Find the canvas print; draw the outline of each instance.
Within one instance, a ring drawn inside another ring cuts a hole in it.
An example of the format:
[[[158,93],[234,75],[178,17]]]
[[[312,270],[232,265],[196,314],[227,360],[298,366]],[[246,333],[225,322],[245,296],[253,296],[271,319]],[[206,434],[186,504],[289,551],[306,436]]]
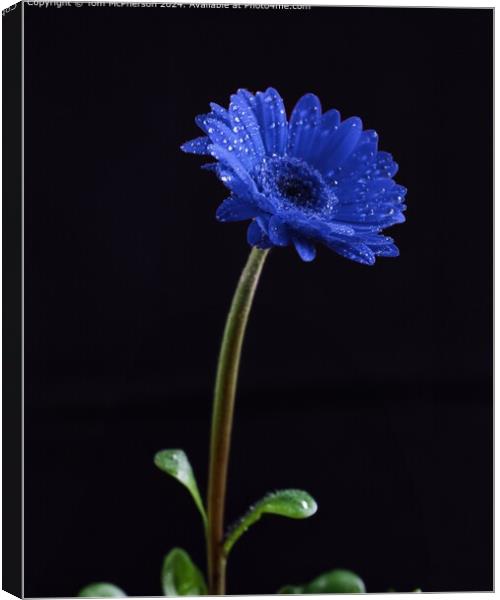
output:
[[[74,2],[17,3],[4,12],[4,93],[9,107],[22,97],[3,148],[21,131],[20,150],[9,157],[3,233],[12,257],[5,276],[15,282],[7,299],[13,326],[3,337],[13,361],[4,391],[9,413],[4,419],[14,467],[4,475],[13,492],[6,504],[7,536],[20,547],[6,559],[4,588],[21,597],[92,597],[489,591],[493,590],[492,183],[493,10],[487,9],[352,7],[302,5]],[[23,430],[16,447],[16,425]]]

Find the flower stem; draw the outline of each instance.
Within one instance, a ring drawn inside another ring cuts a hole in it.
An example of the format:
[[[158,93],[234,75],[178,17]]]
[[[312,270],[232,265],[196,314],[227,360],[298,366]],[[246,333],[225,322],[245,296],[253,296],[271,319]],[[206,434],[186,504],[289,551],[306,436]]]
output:
[[[213,405],[210,450],[209,475],[207,505],[208,520],[207,547],[209,590],[209,595],[225,595],[225,580],[226,558],[223,548],[224,526],[224,512],[231,434],[236,390],[241,351],[246,327],[255,292],[265,259],[269,251],[253,248],[240,277],[227,318],[218,362]]]

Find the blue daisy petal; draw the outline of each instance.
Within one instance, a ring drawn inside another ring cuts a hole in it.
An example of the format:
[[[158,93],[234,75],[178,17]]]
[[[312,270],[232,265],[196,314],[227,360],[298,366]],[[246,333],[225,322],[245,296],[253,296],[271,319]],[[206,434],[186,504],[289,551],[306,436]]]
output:
[[[391,178],[395,176],[398,170],[398,165],[393,159],[391,154],[386,152],[378,152],[374,165],[374,169],[371,177],[386,177]]]
[[[268,231],[268,235],[273,245],[280,246],[287,246],[290,242],[291,238],[290,231],[283,219],[275,215],[269,220]]]
[[[373,265],[375,262],[375,255],[368,245],[362,243],[350,244],[333,243],[329,247],[339,254],[353,261],[366,265]]]
[[[376,201],[371,203],[350,205],[342,208],[337,215],[338,219],[347,223],[358,224],[369,224],[374,225],[378,228],[387,227],[389,224],[402,223],[405,219],[400,210],[396,209],[393,205],[379,205]]]
[[[201,114],[196,116],[195,118],[195,122],[198,127],[199,127],[206,135],[208,131],[208,127],[207,120],[211,118],[217,118],[217,116],[213,113],[208,113],[206,114]]]
[[[262,159],[266,154],[258,122],[249,100],[246,94],[241,91],[231,96],[229,111],[231,127],[234,133],[243,136],[244,140],[250,143],[252,149],[250,153],[255,160]]]
[[[256,103],[254,94],[253,94],[246,89],[245,88],[241,88],[237,90],[237,94],[241,95],[246,99],[248,104],[253,108],[255,108]]]
[[[312,149],[311,148],[310,161],[316,165],[318,160],[322,155],[330,141],[332,136],[338,128],[340,124],[340,114],[338,110],[334,109],[331,109],[322,115],[320,123],[317,127]]]
[[[229,114],[227,110],[216,103],[211,101],[210,106],[214,115],[227,125],[229,125],[230,121]]]
[[[334,170],[332,177],[338,180],[350,179],[353,180],[364,175],[366,177],[376,159],[377,153],[377,148],[378,136],[375,131],[366,130],[362,132],[358,144],[355,149],[339,169]]]
[[[309,241],[305,239],[294,237],[293,241],[295,248],[301,259],[305,262],[309,262],[315,259],[316,253],[316,249],[314,245]]]
[[[184,143],[181,147],[182,150],[187,153],[198,154],[203,155],[210,154],[208,147],[210,144],[210,139],[204,136],[202,136]]]
[[[231,196],[220,204],[216,212],[216,218],[222,222],[228,222],[246,220],[257,217],[260,211],[246,200],[235,196]]]
[[[222,183],[235,195],[246,199],[246,201],[251,201],[254,196],[252,187],[249,180],[241,179],[231,168],[222,168],[219,164],[217,174]]]
[[[255,246],[262,249],[271,248],[273,245],[266,233],[263,230],[261,226],[257,220],[253,220],[250,224],[247,231],[247,240],[250,245]]]
[[[377,247],[373,247],[372,250],[377,257],[398,257],[400,254],[398,247],[394,244],[388,244],[388,245]]]
[[[282,218],[286,218],[289,226],[302,235],[308,238],[315,239],[332,238],[347,241],[355,235],[355,230],[351,225],[336,221],[325,221],[316,218],[306,217],[296,212],[288,214],[282,214]]]
[[[307,159],[310,151],[313,146],[313,142],[317,128],[321,120],[321,105],[319,99],[316,95],[309,93],[300,98],[293,110],[290,121],[287,153],[291,156],[299,158]]]
[[[250,193],[257,192],[256,186],[254,181],[236,155],[229,150],[215,144],[211,144],[209,147],[210,153],[216,159],[223,165],[227,167],[235,176],[239,178],[242,183],[246,185]]]
[[[288,124],[283,99],[274,88],[254,94],[242,88],[232,95],[227,109],[215,103],[210,103],[211,113],[196,116],[195,121],[206,135],[182,144],[182,150],[188,153],[213,156],[217,162],[203,165],[205,169],[214,171],[232,194],[217,209],[217,219],[224,222],[250,220],[246,238],[250,245],[265,248],[293,245],[304,262],[315,259],[317,243],[325,246],[340,255],[361,264],[372,265],[377,257],[394,257],[400,255],[393,239],[381,233],[388,227],[404,222],[406,188],[393,181],[399,167],[389,152],[378,151],[378,134],[372,130],[363,131],[361,119],[354,117],[341,121],[339,112],[333,108],[322,115],[320,101],[314,94],[307,94],[297,101]]]
[[[250,142],[231,130],[226,124],[216,119],[207,118],[206,122],[207,126],[207,134],[214,144],[224,147],[227,150],[234,153],[245,169],[250,170],[254,167],[255,162],[252,151],[252,146]]]
[[[218,173],[219,167],[219,166],[218,162],[213,162],[211,163],[206,163],[202,165],[201,166],[202,169],[205,170],[213,172]]]
[[[286,113],[283,101],[281,97],[276,90],[272,88],[268,88],[265,92],[257,92],[255,99],[255,108],[263,139],[267,154],[272,156],[283,155],[286,148],[288,134]]]
[[[317,166],[320,171],[327,173],[342,165],[345,161],[355,149],[360,139],[362,131],[362,121],[357,117],[351,117],[342,122],[338,128],[331,137],[331,141],[325,149],[318,161]]]
[[[322,115],[318,130],[320,137],[328,138],[332,132],[336,130],[340,124],[341,120],[341,116],[339,111],[335,109],[330,109]]]

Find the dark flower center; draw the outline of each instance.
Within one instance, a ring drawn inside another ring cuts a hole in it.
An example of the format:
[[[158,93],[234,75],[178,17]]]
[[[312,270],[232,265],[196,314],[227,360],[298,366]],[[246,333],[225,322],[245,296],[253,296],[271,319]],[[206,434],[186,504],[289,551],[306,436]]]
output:
[[[263,192],[280,200],[284,208],[298,208],[303,210],[314,211],[330,208],[337,200],[324,181],[320,173],[300,159],[279,157],[268,159],[262,165],[259,179]]]

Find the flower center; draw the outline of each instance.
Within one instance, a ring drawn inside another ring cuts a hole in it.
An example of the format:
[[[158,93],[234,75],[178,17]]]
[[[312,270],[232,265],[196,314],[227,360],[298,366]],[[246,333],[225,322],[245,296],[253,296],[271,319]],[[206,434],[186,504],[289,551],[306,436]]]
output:
[[[264,193],[271,195],[281,201],[283,208],[296,208],[311,211],[317,211],[332,207],[338,200],[325,183],[320,173],[302,160],[294,158],[277,157],[266,160],[261,167],[259,180]]]

